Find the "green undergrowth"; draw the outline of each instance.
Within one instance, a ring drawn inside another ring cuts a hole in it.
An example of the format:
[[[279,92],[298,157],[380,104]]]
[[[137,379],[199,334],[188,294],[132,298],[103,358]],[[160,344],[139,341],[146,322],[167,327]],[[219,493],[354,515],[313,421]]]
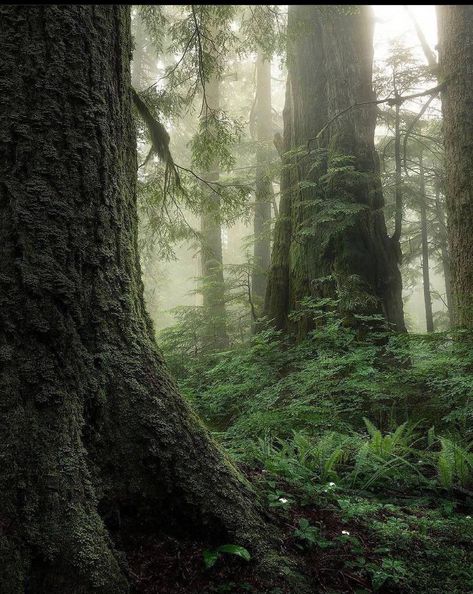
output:
[[[287,534],[286,547],[307,561],[308,572],[317,567],[312,577],[326,592],[388,592],[473,593],[473,336],[463,332],[447,332],[428,335],[396,335],[380,330],[379,319],[363,317],[355,328],[324,305],[312,307],[316,327],[304,341],[296,343],[270,328],[226,352],[192,355],[193,345],[181,341],[177,349],[168,330],[163,347],[167,359],[178,379],[180,388],[218,439],[253,480],[269,510],[282,520]]]

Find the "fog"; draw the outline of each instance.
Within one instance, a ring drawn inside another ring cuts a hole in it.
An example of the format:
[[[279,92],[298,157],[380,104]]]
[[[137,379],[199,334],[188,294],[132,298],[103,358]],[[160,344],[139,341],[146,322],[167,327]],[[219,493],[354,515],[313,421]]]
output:
[[[160,247],[142,230],[142,236],[147,246],[142,253],[143,278],[148,309],[158,331],[174,323],[173,309],[180,306],[202,306],[202,296],[199,290],[199,278],[202,273],[199,242],[196,238],[169,242],[167,255],[163,259]],[[219,176],[223,182],[242,175],[250,185],[254,174],[254,139],[250,130],[250,118],[255,99],[255,74],[256,52],[244,56],[230,55],[220,82],[220,106],[229,116],[239,121],[241,128],[238,140],[231,147],[234,157],[234,165]],[[415,30],[414,22],[402,6],[375,6],[376,24],[375,33],[375,85],[379,97],[383,92],[381,82],[378,88],[376,80],[388,76],[393,66],[393,56],[401,45],[420,63],[426,61]],[[133,24],[136,48],[133,69],[135,84],[141,91],[153,85],[165,93],[167,82],[164,69],[180,63],[181,54],[171,52],[158,57],[136,12]],[[248,193],[246,210],[240,218],[229,223],[223,222],[221,230],[224,273],[228,281],[228,267],[243,264],[251,259],[253,233],[252,216],[254,209],[254,194]],[[425,332],[426,328],[422,273],[422,254],[415,255],[411,258],[408,253],[409,265],[402,264],[404,310],[408,329],[413,332]],[[176,161],[192,168],[189,144],[198,127],[199,115],[199,98],[195,98],[194,105],[179,116],[168,115],[164,120],[171,137],[170,146]],[[273,57],[271,65],[271,98],[273,114],[273,133],[283,133],[282,113],[284,105],[286,72],[283,55]],[[445,283],[439,259],[432,252],[429,265],[431,294],[434,317],[446,315]],[[422,27],[425,36],[432,49],[436,46],[435,6],[414,6],[409,9]],[[198,231],[200,218],[184,204],[180,208],[180,214],[188,225]],[[377,143],[383,143],[391,128],[379,117],[376,132]],[[433,101],[425,116],[435,119],[441,113],[438,99]],[[157,166],[157,159],[152,159],[140,173],[144,180]],[[406,102],[406,108],[417,114],[422,105],[422,99]],[[419,214],[405,207],[404,218],[415,222]],[[145,140],[138,146],[141,159],[145,158],[149,145]],[[274,175],[273,186],[276,204],[279,200],[278,174]],[[141,211],[142,229],[147,226],[149,211]],[[415,91],[427,88],[429,83],[421,80],[415,87]],[[404,238],[403,251],[410,252],[410,240]],[[384,190],[386,202],[390,200],[390,191],[387,185]],[[272,163],[277,166],[278,156],[273,150]],[[178,7],[169,6],[165,8],[171,15]],[[156,216],[155,226],[163,213],[162,208]],[[388,231],[392,222],[387,215]],[[137,69],[137,53],[141,63]],[[236,22],[232,29],[239,29]]]

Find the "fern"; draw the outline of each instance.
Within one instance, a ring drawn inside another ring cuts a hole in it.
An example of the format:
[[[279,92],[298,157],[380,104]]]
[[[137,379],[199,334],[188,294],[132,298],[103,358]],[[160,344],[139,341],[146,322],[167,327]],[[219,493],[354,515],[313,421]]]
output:
[[[465,448],[447,438],[440,438],[441,450],[438,459],[438,471],[440,483],[445,487],[449,489],[453,487],[456,482],[463,487],[469,486],[473,481],[473,456],[470,445]]]

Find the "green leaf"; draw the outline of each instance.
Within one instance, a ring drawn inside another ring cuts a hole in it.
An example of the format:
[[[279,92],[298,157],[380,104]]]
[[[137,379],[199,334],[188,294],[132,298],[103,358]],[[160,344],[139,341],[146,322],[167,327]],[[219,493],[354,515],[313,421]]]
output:
[[[214,566],[217,560],[219,555],[218,550],[204,550],[203,553],[203,557],[206,568],[208,569]]]
[[[223,552],[232,554],[240,557],[247,561],[250,561],[251,555],[249,551],[245,548],[241,546],[232,544],[227,544],[225,545],[221,545],[217,550],[218,553],[223,553]]]
[[[233,544],[226,544],[218,547],[218,548],[211,550],[207,549],[203,551],[203,555],[204,563],[207,569],[213,567],[222,553],[227,553],[235,555],[247,561],[251,560],[251,555],[247,549],[241,546]]]

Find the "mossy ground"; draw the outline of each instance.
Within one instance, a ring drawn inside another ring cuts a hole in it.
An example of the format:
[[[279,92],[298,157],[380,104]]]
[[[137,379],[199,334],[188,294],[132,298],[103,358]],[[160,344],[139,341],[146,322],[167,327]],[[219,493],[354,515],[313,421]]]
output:
[[[175,346],[173,334],[186,335],[182,324],[164,332],[161,344],[183,391],[218,439],[242,468],[259,495],[273,523],[281,529],[280,553],[293,561],[309,584],[309,591],[332,593],[473,594],[473,464],[471,391],[473,387],[471,335],[446,333],[424,336],[369,333],[361,336],[315,303],[314,310],[328,322],[320,326],[304,341],[296,344],[275,332],[262,332],[245,345],[208,357],[192,357]],[[162,553],[145,552],[130,561],[140,579],[142,593],[179,594],[224,592],[241,593],[301,593],[270,579],[260,583],[252,577],[252,563],[224,554],[213,568],[206,569],[203,560],[204,543],[170,550],[160,542],[175,565],[166,562]],[[161,564],[170,567],[160,581]],[[189,340],[189,351],[197,346]]]

